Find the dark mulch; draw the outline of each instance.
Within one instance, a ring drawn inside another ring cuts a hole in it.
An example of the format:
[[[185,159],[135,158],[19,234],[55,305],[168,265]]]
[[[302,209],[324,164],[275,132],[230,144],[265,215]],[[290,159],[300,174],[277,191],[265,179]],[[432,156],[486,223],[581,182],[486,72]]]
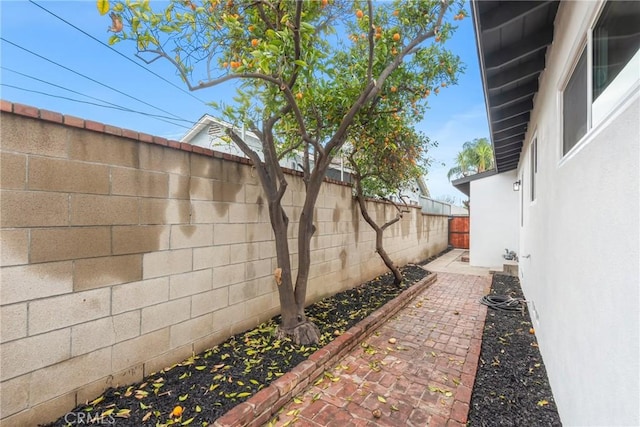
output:
[[[467,426],[562,426],[547,377],[547,373],[538,348],[535,335],[528,312],[524,305],[524,311],[508,312],[488,309],[483,335],[479,366],[473,390]],[[505,295],[517,298],[523,298],[518,278],[495,274],[491,289],[491,295]]]
[[[275,340],[274,334],[279,318],[275,318],[249,331],[233,336],[226,341],[202,353],[147,377],[142,382],[130,386],[107,390],[103,395],[74,409],[71,416],[63,417],[48,425],[53,426],[75,425],[67,421],[86,419],[120,426],[209,425],[231,408],[242,402],[303,361],[313,352],[326,344],[428,274],[425,270],[414,265],[409,265],[401,269],[404,279],[400,286],[393,286],[393,276],[389,273],[354,288],[324,299],[308,307],[306,311],[308,317],[321,329],[321,340],[318,346],[296,346],[289,340]],[[183,408],[180,416],[175,412],[177,407]]]

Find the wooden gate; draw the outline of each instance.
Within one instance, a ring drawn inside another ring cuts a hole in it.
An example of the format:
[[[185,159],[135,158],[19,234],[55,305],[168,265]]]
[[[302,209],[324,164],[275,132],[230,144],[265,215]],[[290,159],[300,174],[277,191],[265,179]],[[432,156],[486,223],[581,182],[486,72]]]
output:
[[[453,217],[449,219],[449,244],[455,248],[465,249],[469,249],[469,216],[462,216],[458,217]]]

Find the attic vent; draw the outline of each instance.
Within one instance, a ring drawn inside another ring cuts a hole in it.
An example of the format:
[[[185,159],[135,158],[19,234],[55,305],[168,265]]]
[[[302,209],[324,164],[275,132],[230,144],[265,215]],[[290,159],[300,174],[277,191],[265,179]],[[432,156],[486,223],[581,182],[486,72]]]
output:
[[[208,134],[213,137],[218,137],[224,134],[224,129],[222,125],[215,123],[211,125],[210,126],[208,130]]]

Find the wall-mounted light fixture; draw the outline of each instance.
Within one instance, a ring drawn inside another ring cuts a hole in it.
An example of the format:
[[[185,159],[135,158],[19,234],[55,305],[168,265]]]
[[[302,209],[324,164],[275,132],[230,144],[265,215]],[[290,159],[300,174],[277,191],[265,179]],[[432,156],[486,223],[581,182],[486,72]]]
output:
[[[513,182],[513,191],[519,191],[520,189],[521,184],[521,180],[520,180]]]

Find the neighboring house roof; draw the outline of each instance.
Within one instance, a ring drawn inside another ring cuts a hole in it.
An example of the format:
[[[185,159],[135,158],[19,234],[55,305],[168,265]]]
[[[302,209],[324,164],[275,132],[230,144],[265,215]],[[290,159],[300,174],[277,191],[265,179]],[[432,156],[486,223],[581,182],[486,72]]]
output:
[[[495,169],[491,169],[491,170],[471,175],[460,178],[452,181],[452,185],[457,189],[463,193],[468,197],[470,197],[470,182],[479,179],[480,179],[500,173]]]
[[[504,172],[517,168],[525,134],[527,129],[540,74],[544,70],[547,47],[553,40],[554,23],[559,1],[506,1],[472,0],[471,7],[477,42],[480,66],[492,143],[494,147],[495,164],[498,173]]]

